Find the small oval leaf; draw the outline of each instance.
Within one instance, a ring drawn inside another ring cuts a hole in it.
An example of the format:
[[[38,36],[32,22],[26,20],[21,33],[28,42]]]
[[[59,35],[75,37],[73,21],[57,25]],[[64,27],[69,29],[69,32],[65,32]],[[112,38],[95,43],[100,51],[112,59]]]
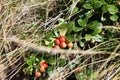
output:
[[[113,21],[117,21],[119,17],[117,16],[119,15],[114,15],[110,16],[110,19]]]
[[[91,4],[90,3],[86,3],[82,6],[86,9],[92,9],[93,8]]]
[[[110,14],[116,14],[118,12],[118,8],[114,5],[108,5],[108,10]]]
[[[98,24],[99,24],[98,21],[93,21],[88,24],[88,28],[93,30],[97,28]]]

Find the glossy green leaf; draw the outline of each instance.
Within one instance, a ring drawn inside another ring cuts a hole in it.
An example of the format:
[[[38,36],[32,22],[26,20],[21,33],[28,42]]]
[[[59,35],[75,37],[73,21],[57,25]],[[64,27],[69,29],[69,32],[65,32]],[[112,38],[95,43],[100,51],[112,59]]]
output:
[[[89,18],[93,16],[93,10],[91,10],[86,13],[86,18]]]
[[[60,67],[65,65],[66,64],[66,60],[64,59],[58,59],[58,62]]]
[[[96,29],[95,28],[92,34],[92,35],[96,35],[100,33],[102,30],[102,28],[103,24],[99,22]]]
[[[110,19],[113,21],[117,21],[119,17],[117,16],[119,15],[114,15],[110,16]]]
[[[49,39],[49,37],[55,37],[55,34],[52,32],[48,32],[46,35],[46,39]]]
[[[59,30],[60,35],[70,34],[73,29],[75,26],[74,22],[71,22],[67,23],[65,22],[60,25],[58,30]]]
[[[56,64],[56,60],[55,56],[50,56],[52,57],[48,58],[48,63],[52,65]]]
[[[88,19],[87,18],[83,19],[79,18],[81,19],[78,19],[78,23],[81,27],[85,27],[88,21]]]
[[[66,36],[67,40],[72,42],[76,39],[74,39],[74,34],[71,34]]]
[[[54,42],[50,42],[48,45],[48,47],[53,47],[54,46]]]
[[[102,37],[99,35],[94,36],[92,37],[92,41],[94,44],[95,41],[100,42],[102,41]]]
[[[118,12],[118,8],[114,5],[108,5],[108,10],[110,14],[116,14]]]
[[[108,10],[107,5],[103,5],[102,8],[101,8],[103,13],[106,13]]]
[[[48,45],[50,42],[46,40],[45,41],[45,45]]]
[[[99,23],[98,21],[93,21],[88,24],[88,28],[93,30],[97,28]]]
[[[67,33],[65,33],[69,35],[72,31],[75,26],[74,22],[70,22],[68,23],[67,24]]]
[[[54,33],[57,38],[59,35],[59,34],[58,30],[54,30]]]
[[[66,21],[62,18],[58,18],[58,22],[61,23],[61,22],[65,22]]]
[[[86,42],[80,41],[79,42],[80,46],[83,47],[84,47],[85,43]]]
[[[35,63],[36,55],[32,54],[31,56],[30,54],[30,57],[26,59],[26,63],[30,66],[33,66],[34,61]]]
[[[26,63],[30,66],[32,66],[32,61],[31,60],[27,60]]]
[[[32,66],[28,66],[28,67],[23,69],[23,72],[26,74],[32,75],[33,69],[33,67]]]
[[[91,4],[90,3],[86,3],[82,6],[86,9],[92,9],[93,8]]]
[[[73,30],[74,32],[78,32],[82,30],[83,28],[78,27],[74,27]]]
[[[95,29],[92,34],[92,35],[96,35],[100,33],[102,30],[102,28],[100,27],[96,29]]]
[[[62,34],[64,37],[67,32],[67,27],[61,27],[63,28],[59,28],[59,32],[61,36]]]
[[[104,4],[100,1],[95,1],[94,6],[94,8],[99,8]]]
[[[93,44],[95,41],[100,42],[102,41],[102,37],[99,35],[91,36],[93,35],[86,34],[85,36],[85,40],[88,41],[92,40]]]
[[[92,36],[88,34],[85,35],[85,40],[88,41],[90,41],[92,38]]]
[[[72,12],[72,13],[76,13],[77,12],[79,8],[78,7],[74,7],[73,11]]]

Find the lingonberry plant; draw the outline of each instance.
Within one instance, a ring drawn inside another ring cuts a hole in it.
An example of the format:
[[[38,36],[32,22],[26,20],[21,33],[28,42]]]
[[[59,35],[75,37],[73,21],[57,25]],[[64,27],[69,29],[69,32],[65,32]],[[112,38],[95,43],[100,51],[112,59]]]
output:
[[[73,6],[71,11],[70,12],[68,11],[69,15],[69,19],[67,14],[65,17],[61,18],[58,19],[58,26],[54,28],[50,31],[46,31],[46,33],[44,37],[43,38],[43,42],[39,43],[43,46],[45,46],[57,49],[57,50],[62,49],[68,50],[69,49],[76,49],[74,46],[80,47],[78,49],[88,49],[88,47],[92,47],[99,43],[105,41],[103,40],[107,40],[108,37],[106,37],[102,34],[106,32],[103,28],[104,28],[103,25],[112,25],[117,24],[117,22],[119,19],[119,13],[120,3],[115,0],[79,0],[79,2],[74,6]],[[37,77],[44,76],[41,74],[45,73],[45,75],[50,76],[50,73],[55,71],[56,70],[54,66],[56,66],[59,68],[63,68],[64,66],[67,62],[68,61],[67,58],[64,58],[58,55],[57,56],[43,55],[37,54],[39,55],[30,55],[26,60],[27,65],[28,63],[28,67],[24,69],[24,72],[32,75],[34,72],[39,71],[34,75]],[[69,1],[70,0],[61,0],[60,3],[67,3],[69,4],[67,5],[72,5],[72,2],[68,3]],[[86,80],[86,78],[82,79],[80,80]],[[76,64],[73,68],[76,66],[77,66]],[[73,0],[72,0],[73,2],[75,1]],[[67,6],[66,9],[68,8]],[[89,74],[89,69],[88,72]],[[77,72],[79,72],[78,70]],[[41,57],[42,56],[44,57]]]
[[[73,43],[68,41],[65,36],[61,36],[61,34],[59,37],[55,39],[55,45],[52,47],[56,49],[61,49],[59,48],[63,49],[68,48],[66,47],[71,48],[73,47]],[[59,44],[58,45],[58,43],[59,43]],[[56,44],[57,44],[57,45],[56,46]]]

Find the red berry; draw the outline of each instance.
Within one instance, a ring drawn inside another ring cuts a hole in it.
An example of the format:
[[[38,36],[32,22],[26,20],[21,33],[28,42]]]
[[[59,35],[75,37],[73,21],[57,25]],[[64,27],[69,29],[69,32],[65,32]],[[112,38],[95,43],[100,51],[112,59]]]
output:
[[[66,46],[67,46],[65,42],[61,42],[63,43],[60,43],[60,47],[62,48],[66,48]]]
[[[60,36],[59,39],[60,43],[65,42],[66,39],[65,36]]]
[[[70,42],[66,45],[70,48],[74,47],[73,46],[73,43],[71,42]]]
[[[45,72],[45,70],[44,66],[41,66],[40,71],[41,72]]]
[[[46,64],[46,62],[47,61],[43,60],[40,62],[40,66],[44,66],[42,65]]]
[[[59,45],[55,45],[54,48],[56,49],[60,49]]]
[[[46,64],[43,65],[46,70],[48,68],[48,64],[44,63]]]
[[[56,39],[55,42],[55,44],[59,45],[60,43],[59,39]]]
[[[35,75],[36,77],[40,77],[41,75],[41,73],[40,72],[36,72]]]

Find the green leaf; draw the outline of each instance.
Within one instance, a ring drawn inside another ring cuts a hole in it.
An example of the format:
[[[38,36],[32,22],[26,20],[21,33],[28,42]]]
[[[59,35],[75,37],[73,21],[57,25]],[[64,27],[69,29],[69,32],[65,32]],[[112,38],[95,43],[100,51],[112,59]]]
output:
[[[85,27],[88,21],[88,19],[87,18],[83,19],[79,18],[81,19],[78,19],[78,24],[81,26],[83,27],[81,28]]]
[[[88,28],[94,30],[98,27],[99,23],[98,21],[93,21],[88,24]]]
[[[51,41],[48,45],[48,47],[53,47],[54,45],[54,41]]]
[[[79,8],[78,7],[74,7],[73,11],[72,12],[72,13],[76,13],[77,12]]]
[[[108,5],[108,10],[110,14],[116,14],[118,12],[118,8],[114,5]]]
[[[102,30],[102,28],[100,28],[104,25],[103,24],[99,22],[96,29],[95,28],[92,34],[92,35],[96,35],[100,33]]]
[[[48,45],[50,42],[46,40],[45,41],[45,45]]]
[[[92,9],[93,8],[91,4],[90,3],[86,3],[82,6],[86,9]]]
[[[119,15],[114,15],[110,16],[110,19],[113,21],[117,21],[119,17],[117,16]]]
[[[23,72],[26,74],[32,75],[33,69],[33,67],[32,66],[28,66],[28,67],[23,69]]]
[[[103,5],[102,8],[101,8],[103,13],[106,13],[108,10],[107,5]]]
[[[57,38],[59,35],[58,30],[54,30],[54,33]]]
[[[43,40],[45,41],[45,45],[50,46],[48,47],[52,47],[53,44],[54,46],[54,42],[55,38],[49,38],[49,40]]]
[[[67,40],[72,42],[76,39],[74,39],[74,34],[71,34],[66,36]]]
[[[48,58],[48,63],[52,65],[56,64],[56,60],[55,56],[50,56],[52,57]]]
[[[58,22],[61,23],[61,22],[65,22],[66,21],[62,18],[58,18]]]
[[[54,33],[52,32],[48,32],[45,37],[47,38],[45,39],[49,39],[49,37],[55,37]]]
[[[68,23],[64,23],[60,25],[59,29],[61,29],[62,28],[66,30],[64,32],[66,32],[66,34],[70,34],[72,30],[75,26],[74,22],[70,22]],[[62,33],[63,32],[60,33],[61,35]],[[66,29],[67,27],[67,32]]]
[[[83,28],[78,27],[74,27],[73,30],[74,32],[78,32],[82,30]]]
[[[95,1],[94,6],[94,8],[99,8],[104,4],[100,1]]]
[[[30,66],[32,66],[32,61],[31,60],[27,60],[26,63]]]
[[[58,59],[59,66],[61,67],[65,65],[66,64],[66,60],[64,59]]]
[[[100,42],[102,41],[102,37],[99,35],[91,36],[93,35],[86,34],[85,36],[85,40],[88,41],[92,40],[93,44],[95,41]]]
[[[66,34],[70,34],[75,26],[75,23],[74,22],[71,22],[67,23],[66,27],[67,25],[67,30]]]
[[[100,28],[95,29],[92,34],[92,35],[96,35],[100,33],[102,30],[102,28],[98,27]]]
[[[63,27],[59,29],[59,31],[60,35],[66,36],[65,35],[67,32],[67,27]]]
[[[83,47],[84,47],[85,43],[86,42],[80,41],[79,42],[80,46]]]
[[[93,10],[91,10],[86,13],[86,18],[89,18],[93,16]]]
[[[31,56],[30,54],[30,57],[26,59],[26,63],[30,66],[33,66],[34,63],[36,58],[36,55],[32,54]]]
[[[94,44],[95,41],[100,42],[102,41],[102,37],[99,35],[94,36],[92,37],[92,41]]]
[[[90,41],[92,38],[92,36],[88,34],[85,35],[85,40],[88,41]]]

